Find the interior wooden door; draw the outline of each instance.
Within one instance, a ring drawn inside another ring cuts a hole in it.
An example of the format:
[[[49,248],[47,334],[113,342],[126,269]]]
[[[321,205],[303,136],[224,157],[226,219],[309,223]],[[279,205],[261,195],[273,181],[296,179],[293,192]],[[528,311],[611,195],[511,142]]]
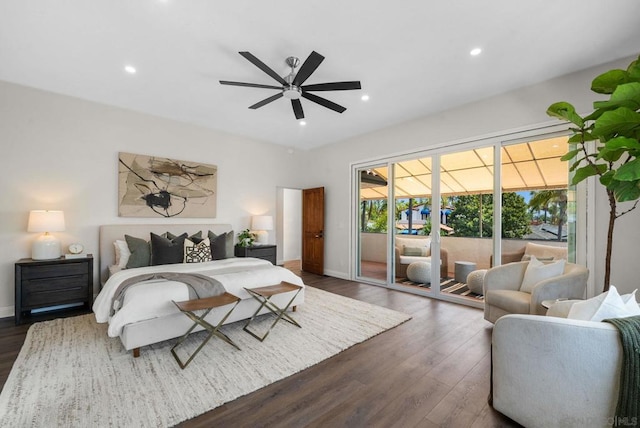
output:
[[[324,187],[303,189],[302,206],[302,226],[303,232],[302,241],[302,270],[308,272],[320,275],[324,275]]]

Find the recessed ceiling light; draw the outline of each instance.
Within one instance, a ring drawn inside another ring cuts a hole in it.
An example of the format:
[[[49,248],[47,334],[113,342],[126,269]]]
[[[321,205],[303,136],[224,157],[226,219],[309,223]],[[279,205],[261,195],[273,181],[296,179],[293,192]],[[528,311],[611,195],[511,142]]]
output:
[[[302,120],[300,121],[299,122],[300,126],[305,126],[307,124],[306,121]]]
[[[136,68],[130,65],[126,65],[124,68],[125,71],[130,74],[135,74],[137,72]]]
[[[367,94],[363,95],[362,94],[361,100],[364,101],[368,101],[370,99],[369,95],[365,95]]]
[[[475,48],[470,51],[470,55],[475,56],[479,55],[482,51],[482,49],[480,48]]]

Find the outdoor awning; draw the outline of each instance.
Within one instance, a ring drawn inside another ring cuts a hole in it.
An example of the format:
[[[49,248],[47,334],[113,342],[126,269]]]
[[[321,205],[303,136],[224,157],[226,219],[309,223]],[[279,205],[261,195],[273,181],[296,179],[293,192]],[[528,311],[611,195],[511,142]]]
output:
[[[559,159],[568,151],[567,136],[505,146],[502,147],[502,192],[509,192],[561,188],[568,188],[568,163]],[[493,147],[486,147],[441,156],[441,195],[451,195],[493,193]],[[400,162],[396,164],[395,199],[427,197],[431,196],[431,157]],[[388,186],[367,186],[361,189],[361,199],[379,199],[386,198],[388,194]],[[387,180],[387,168],[372,169],[374,173],[382,179]]]

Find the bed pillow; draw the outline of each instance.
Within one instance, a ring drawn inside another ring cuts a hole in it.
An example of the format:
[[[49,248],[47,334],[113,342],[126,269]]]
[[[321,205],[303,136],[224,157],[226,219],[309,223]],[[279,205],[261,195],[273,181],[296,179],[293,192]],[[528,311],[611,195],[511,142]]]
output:
[[[130,252],[130,256],[126,266],[127,269],[149,266],[150,264],[150,244],[146,240],[126,235],[125,234],[125,240]]]
[[[209,238],[205,238],[204,240],[200,240],[199,242],[195,242],[190,239],[185,239],[184,244],[184,263],[197,263],[210,261],[212,260],[211,247]]]
[[[210,242],[211,250],[212,260],[219,260],[227,258],[227,254],[226,245],[227,234],[216,235],[216,234],[208,230],[208,238]]]
[[[151,239],[151,266],[168,264],[183,263],[184,257],[184,244],[187,237],[187,232],[172,239],[169,239],[157,234],[150,233]]]
[[[116,259],[116,265],[121,269],[126,269],[127,264],[130,257],[131,253],[127,244],[125,240],[115,240],[114,244]]]
[[[199,243],[203,241],[202,235],[202,231],[199,231],[186,238],[194,243]],[[166,238],[171,240],[176,238],[177,236],[168,231],[161,235]]]
[[[552,263],[546,264],[539,260],[534,256],[532,255],[525,272],[521,286],[519,291],[531,293],[535,285],[541,281],[562,275],[564,271],[566,261],[563,259]]]

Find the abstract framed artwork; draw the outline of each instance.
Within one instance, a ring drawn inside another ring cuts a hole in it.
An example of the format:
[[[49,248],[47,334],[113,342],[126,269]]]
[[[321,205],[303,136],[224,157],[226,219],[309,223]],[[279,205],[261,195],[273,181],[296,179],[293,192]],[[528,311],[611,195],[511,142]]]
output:
[[[118,203],[119,217],[155,217],[216,218],[217,170],[216,166],[198,162],[184,161],[154,156],[143,155],[120,152],[119,157],[118,180]]]

